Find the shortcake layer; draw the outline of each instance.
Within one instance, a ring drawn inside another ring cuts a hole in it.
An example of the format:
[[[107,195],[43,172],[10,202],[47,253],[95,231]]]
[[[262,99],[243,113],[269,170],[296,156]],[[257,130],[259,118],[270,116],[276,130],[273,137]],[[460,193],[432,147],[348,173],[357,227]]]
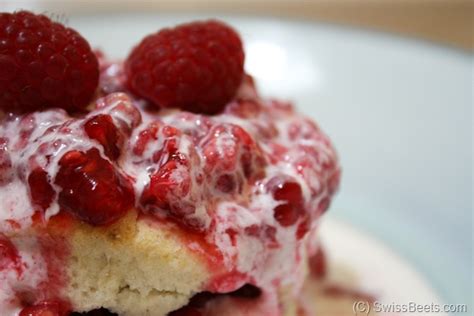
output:
[[[221,114],[210,116],[175,110],[151,110],[146,102],[124,92],[122,65],[102,61],[101,92],[87,113],[72,116],[58,108],[21,115],[4,115],[0,123],[0,249],[4,254],[0,261],[0,311],[2,315],[16,315],[26,306],[58,302],[74,311],[85,311],[101,307],[122,315],[164,315],[185,305],[198,293],[234,293],[248,284],[261,290],[252,300],[234,295],[218,295],[196,308],[207,315],[218,315],[224,306],[236,305],[235,315],[293,315],[296,311],[295,302],[306,276],[306,259],[318,220],[328,207],[339,182],[339,168],[336,154],[328,138],[311,120],[297,114],[289,103],[260,99],[250,77],[246,78],[236,96]]]

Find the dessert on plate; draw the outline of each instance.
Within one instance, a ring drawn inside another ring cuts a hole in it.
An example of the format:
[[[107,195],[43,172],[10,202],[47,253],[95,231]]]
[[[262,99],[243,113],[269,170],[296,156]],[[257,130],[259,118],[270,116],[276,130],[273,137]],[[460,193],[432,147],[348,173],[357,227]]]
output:
[[[265,316],[310,315],[301,299],[300,293],[308,273],[308,258],[317,252],[316,230],[319,218],[327,209],[338,186],[340,173],[337,156],[328,138],[313,121],[297,113],[289,103],[261,98],[251,77],[244,73],[244,52],[240,37],[229,25],[213,20],[184,24],[149,35],[138,43],[124,61],[110,61],[100,51],[94,52],[79,33],[42,15],[21,11],[0,14],[0,315],[171,315],[261,315]]]

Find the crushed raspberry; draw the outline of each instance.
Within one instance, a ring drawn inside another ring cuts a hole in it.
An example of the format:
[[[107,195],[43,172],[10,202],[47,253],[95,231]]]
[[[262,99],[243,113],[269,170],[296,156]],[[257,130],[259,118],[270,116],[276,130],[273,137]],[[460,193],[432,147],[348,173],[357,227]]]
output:
[[[304,205],[301,187],[298,183],[288,177],[289,178],[279,177],[275,177],[269,181],[268,186],[275,200],[281,203],[274,208],[274,218],[284,227],[293,225],[305,214]]]
[[[313,139],[319,135],[319,129],[315,122],[309,119],[304,119],[291,123],[288,129],[288,135],[290,139],[290,140],[303,139]]]
[[[250,135],[238,125],[230,124],[220,124],[213,127],[209,132],[209,136],[204,139],[202,145],[202,151],[205,162],[205,166],[204,171],[208,174],[213,174],[217,178],[216,188],[220,191],[225,192],[231,188],[240,192],[246,178],[250,183],[264,176],[264,167],[266,163],[261,150]]]
[[[276,233],[277,231],[275,227],[268,225],[264,224],[262,225],[258,225],[254,224],[245,228],[245,232],[247,235],[255,237],[265,241],[266,243],[269,248],[275,248],[279,246],[279,244],[276,238]]]
[[[147,127],[139,132],[133,147],[133,153],[142,158],[141,162],[145,161],[151,167],[147,168],[150,171],[149,180],[142,193],[140,199],[140,204],[144,210],[151,213],[159,218],[168,218],[186,229],[199,232],[203,231],[203,223],[194,216],[196,208],[196,199],[192,195],[192,174],[191,169],[194,165],[193,160],[198,159],[195,150],[191,147],[182,149],[189,151],[185,154],[179,151],[180,144],[184,141],[183,136],[180,130],[173,126],[160,123],[155,121],[150,123]]]
[[[216,181],[216,189],[221,192],[224,193],[231,193],[235,192],[238,188],[240,192],[241,191],[241,187],[240,190],[237,186],[236,180],[234,176],[230,174],[224,174],[220,176],[219,176]]]
[[[236,93],[243,77],[244,53],[239,35],[229,26],[221,22],[209,21],[184,24],[171,29],[165,29],[147,36],[139,45],[135,47],[127,59],[125,65],[125,70],[129,87],[135,93],[161,107],[178,107],[190,112],[212,114],[220,112]]]
[[[105,109],[105,113],[109,114],[113,119],[114,123],[117,124],[117,128],[125,135],[130,136],[131,133],[142,121],[141,113],[133,103],[131,99],[127,94],[123,93],[112,93],[97,100],[95,104],[96,108],[101,110]]]
[[[207,135],[213,124],[212,120],[208,116],[187,112],[179,112],[176,116],[170,123],[181,127],[180,131],[184,134],[190,136],[197,144],[201,140]]]
[[[311,196],[315,201],[310,211],[313,217],[317,217],[324,213],[329,208],[330,202],[330,198],[338,189],[340,178],[340,170],[334,162],[327,156],[323,152],[309,146],[304,146],[300,145],[298,148],[298,153],[294,153],[292,157],[293,163],[298,174],[301,175],[308,185]]]
[[[65,316],[69,315],[70,309],[69,305],[63,302],[57,301],[45,301],[34,305],[23,308],[19,315],[20,316]]]
[[[146,128],[139,132],[135,143],[133,149],[133,153],[138,156],[142,156],[147,147],[147,146],[150,142],[155,141],[159,138],[158,137],[157,135],[161,124],[156,121],[152,121]]]
[[[179,139],[181,135],[181,133],[178,129],[174,127],[169,125],[165,125],[161,130],[161,135],[163,139],[163,146],[158,150],[154,152],[152,157],[154,162],[160,165],[172,159],[176,161],[183,162],[186,160],[182,154],[178,152]]]
[[[11,241],[7,237],[0,233],[0,271],[6,269],[14,268],[18,273],[21,273],[21,262],[20,257],[18,251]]]
[[[19,138],[18,142],[14,144],[13,149],[14,150],[19,150],[24,148],[29,144],[30,138],[31,135],[36,127],[37,126],[35,117],[31,114],[28,114],[23,116],[20,120],[18,133],[20,137]]]
[[[203,228],[201,223],[192,217],[195,211],[195,205],[186,198],[189,194],[191,189],[191,182],[189,166],[186,160],[182,157],[176,156],[172,156],[170,160],[163,165],[159,170],[150,176],[150,181],[148,185],[144,190],[140,200],[141,204],[146,208],[157,209],[168,218],[173,220],[179,225],[194,231],[201,231]]]
[[[186,165],[174,160],[170,160],[165,164],[156,172],[150,176],[150,183],[144,192],[142,198],[142,203],[147,204],[153,204],[159,207],[159,208],[171,210],[172,206],[170,202],[175,199],[178,201],[189,193],[191,185],[191,182],[189,176],[189,171]]]
[[[80,110],[85,108],[92,97],[97,87],[99,74],[97,59],[93,53],[87,41],[78,33],[74,30],[52,21],[44,15],[38,15],[25,11],[21,11],[13,13],[0,13],[0,108],[7,112],[28,112],[51,107],[59,107],[68,110]]]
[[[134,194],[131,185],[127,179],[116,170],[112,164],[100,156],[99,151],[95,148],[87,151],[87,152],[71,151],[67,153],[60,159],[59,164],[60,168],[55,179],[55,183],[63,189],[59,194],[58,202],[62,208],[72,213],[82,220],[92,225],[103,225],[111,223],[123,216],[133,205],[134,199]]]
[[[122,139],[119,132],[117,128],[114,124],[111,115],[101,114],[95,116],[91,118],[84,124],[84,128],[86,132],[89,137],[96,140],[103,146],[106,156],[113,160],[117,160],[121,153],[120,148],[121,143]]]
[[[206,164],[207,171],[217,170],[222,171],[231,171],[235,169],[239,161],[240,151],[241,147],[245,147],[250,148],[253,142],[246,132],[242,130],[242,128],[236,125],[230,124],[223,124],[215,126],[210,132],[208,140],[207,138],[202,146]],[[242,135],[245,137],[240,138]]]
[[[236,116],[242,118],[247,119],[256,117],[262,112],[261,106],[259,103],[253,100],[237,100],[230,103],[226,108],[225,112]]]
[[[30,189],[31,199],[34,205],[40,207],[42,211],[47,210],[54,198],[55,192],[50,183],[49,176],[47,172],[43,168],[38,167],[32,171],[28,177],[28,182]]]
[[[304,214],[303,217],[302,221],[299,223],[297,227],[296,236],[298,240],[303,238],[310,229],[311,223],[310,217],[309,214]]]

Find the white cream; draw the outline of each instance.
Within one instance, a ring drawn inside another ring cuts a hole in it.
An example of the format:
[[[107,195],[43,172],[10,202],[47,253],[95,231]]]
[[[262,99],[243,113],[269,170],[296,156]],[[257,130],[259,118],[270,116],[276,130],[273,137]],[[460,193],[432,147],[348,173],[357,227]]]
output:
[[[8,316],[12,315],[17,315],[21,310],[21,305],[16,296],[16,292],[25,293],[31,293],[37,291],[40,283],[47,280],[47,265],[41,253],[40,247],[36,237],[13,237],[10,240],[16,248],[18,252],[19,264],[20,269],[13,268],[0,270],[0,314]]]

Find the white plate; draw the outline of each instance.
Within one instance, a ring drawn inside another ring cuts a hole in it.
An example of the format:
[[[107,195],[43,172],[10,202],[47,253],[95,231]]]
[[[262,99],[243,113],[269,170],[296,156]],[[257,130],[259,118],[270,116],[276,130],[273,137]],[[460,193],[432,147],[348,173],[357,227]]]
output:
[[[372,308],[372,312],[376,309],[382,315],[393,315],[402,316],[415,314],[409,312],[426,305],[435,304],[428,310],[416,313],[416,315],[435,315],[444,316],[448,314],[437,311],[436,308],[450,310],[456,307],[444,306],[431,287],[412,266],[382,243],[348,224],[337,220],[329,219],[322,222],[320,229],[321,242],[327,257],[329,269],[336,273],[340,273],[344,279],[347,272],[355,277],[352,285],[366,293],[373,295],[376,301]],[[358,315],[365,315],[366,313],[359,311]],[[364,306],[353,305],[356,309]],[[397,309],[404,312],[393,313]]]
[[[339,151],[343,167],[342,189],[333,206],[330,216],[342,217],[376,236],[413,264],[422,275],[427,278],[445,301],[451,303],[470,303],[472,296],[472,104],[472,55],[420,42],[331,26],[254,17],[222,17],[242,32],[247,48],[247,70],[255,75],[264,94],[293,99],[301,110],[314,117],[331,136]],[[70,25],[78,29],[95,46],[100,46],[112,57],[124,57],[133,45],[145,35],[162,27],[197,18],[191,15],[123,14],[70,16]],[[400,289],[409,290],[402,283]]]

